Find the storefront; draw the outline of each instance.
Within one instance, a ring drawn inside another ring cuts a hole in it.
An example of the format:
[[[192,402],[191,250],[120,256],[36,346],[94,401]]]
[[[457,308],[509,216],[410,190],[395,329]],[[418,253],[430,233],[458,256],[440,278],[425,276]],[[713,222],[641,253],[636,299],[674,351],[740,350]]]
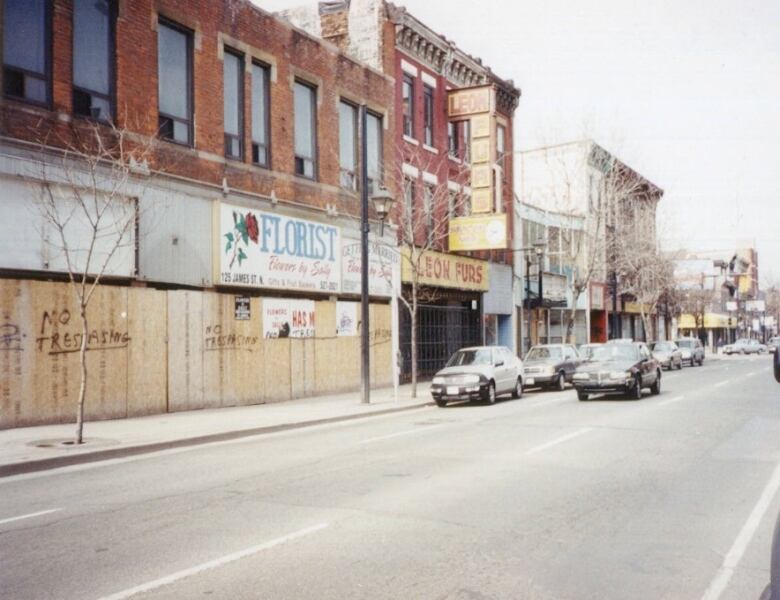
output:
[[[444,366],[451,355],[461,347],[484,344],[486,323],[482,316],[483,294],[490,289],[490,272],[486,261],[429,251],[413,262],[408,251],[402,253],[401,264],[402,295],[411,304],[413,292],[413,283],[415,276],[418,284],[417,341],[417,371],[419,379],[429,377]],[[411,313],[404,302],[399,302],[399,331],[401,362],[401,381],[410,381],[412,365]],[[496,329],[490,331],[489,336],[498,337],[497,318]]]
[[[734,338],[737,320],[724,314],[712,313],[705,313],[702,321],[702,316],[698,314],[698,318],[692,314],[684,313],[678,319],[678,337],[697,337],[714,353],[718,348],[731,342]],[[700,326],[697,328],[697,321]]]
[[[590,329],[590,343],[603,343],[608,341],[608,314],[606,308],[606,285],[599,283],[591,283],[589,291]]]

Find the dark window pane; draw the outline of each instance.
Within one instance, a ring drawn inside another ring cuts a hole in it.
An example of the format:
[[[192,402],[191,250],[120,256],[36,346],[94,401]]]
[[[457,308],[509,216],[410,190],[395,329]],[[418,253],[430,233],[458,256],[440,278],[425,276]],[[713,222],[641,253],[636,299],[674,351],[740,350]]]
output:
[[[433,146],[433,121],[434,117],[433,110],[433,89],[428,86],[424,86],[424,142],[426,145]]]
[[[408,136],[413,137],[414,133],[414,122],[413,118],[414,108],[414,78],[408,75],[404,75],[402,86],[403,118],[403,133]]]
[[[224,129],[225,133],[235,136],[239,136],[241,128],[241,100],[242,62],[241,58],[231,53],[225,52],[224,57],[223,69],[224,75]]]
[[[189,143],[189,124],[185,122],[179,121],[174,121],[173,128],[173,139],[178,142],[183,143]]]
[[[3,82],[3,88],[4,94],[17,97],[24,97],[24,75],[19,71],[9,68],[4,69]]]
[[[268,125],[268,68],[260,65],[254,64],[252,67],[252,139],[255,144],[253,151],[253,162],[264,165],[268,164],[266,148],[268,143],[268,133],[267,129]]]
[[[42,103],[47,102],[47,89],[48,85],[47,80],[40,78],[27,75],[25,78],[24,88],[25,87],[24,97],[27,99]]]
[[[74,85],[84,89],[108,96],[110,92],[111,29],[110,25],[111,13],[111,8],[107,0],[74,0],[73,27],[73,55]]]
[[[188,55],[189,47],[187,35],[160,22],[158,30],[158,73],[159,112],[190,121],[189,100],[189,90]]]
[[[42,75],[46,74],[46,0],[5,0],[3,18],[3,58],[4,64],[13,66]]]

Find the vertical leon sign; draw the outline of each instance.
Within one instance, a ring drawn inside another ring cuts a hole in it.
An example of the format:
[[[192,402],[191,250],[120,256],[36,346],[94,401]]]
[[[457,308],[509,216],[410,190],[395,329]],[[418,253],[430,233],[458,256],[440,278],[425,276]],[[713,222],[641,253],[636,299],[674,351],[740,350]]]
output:
[[[223,203],[219,205],[217,218],[219,239],[216,246],[218,275],[217,280],[222,285],[246,286],[333,293],[341,290],[341,241],[340,228],[323,223],[285,216],[274,212],[266,212]]]
[[[472,213],[488,213],[493,211],[494,203],[494,185],[492,169],[496,158],[496,135],[495,110],[496,104],[495,89],[494,85],[488,85],[452,90],[448,91],[448,116],[451,121],[470,121],[471,140],[466,140],[471,146],[471,167]]]

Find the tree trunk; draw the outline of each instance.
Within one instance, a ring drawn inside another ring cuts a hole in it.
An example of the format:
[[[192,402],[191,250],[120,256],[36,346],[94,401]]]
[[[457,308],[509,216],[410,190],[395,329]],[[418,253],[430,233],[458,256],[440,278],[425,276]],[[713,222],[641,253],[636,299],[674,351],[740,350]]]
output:
[[[575,343],[572,332],[573,332],[574,325],[576,320],[577,302],[580,294],[573,291],[572,298],[572,308],[570,309],[567,321],[567,324],[564,341],[566,343]]]
[[[411,390],[411,398],[417,398],[417,331],[416,327],[417,321],[417,288],[413,283],[412,290],[411,330],[411,380],[412,385]]]
[[[77,411],[77,421],[76,426],[75,445],[83,444],[83,426],[84,406],[87,382],[87,370],[86,357],[88,334],[88,325],[86,311],[86,306],[82,305],[80,308],[80,314],[82,326],[82,338],[79,353],[81,377],[78,400]]]
[[[643,331],[645,339],[645,343],[651,341],[647,339],[650,333],[648,317],[643,310],[640,312],[643,325]]]

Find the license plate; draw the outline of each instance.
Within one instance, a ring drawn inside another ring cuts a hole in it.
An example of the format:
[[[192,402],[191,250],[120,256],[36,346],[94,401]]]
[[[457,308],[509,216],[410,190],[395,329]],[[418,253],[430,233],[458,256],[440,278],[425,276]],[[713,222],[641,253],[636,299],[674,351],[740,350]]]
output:
[[[530,386],[535,384],[535,379],[533,378],[528,378],[525,380],[525,384]]]
[[[459,388],[456,386],[447,386],[446,391],[447,395],[459,395]]]

